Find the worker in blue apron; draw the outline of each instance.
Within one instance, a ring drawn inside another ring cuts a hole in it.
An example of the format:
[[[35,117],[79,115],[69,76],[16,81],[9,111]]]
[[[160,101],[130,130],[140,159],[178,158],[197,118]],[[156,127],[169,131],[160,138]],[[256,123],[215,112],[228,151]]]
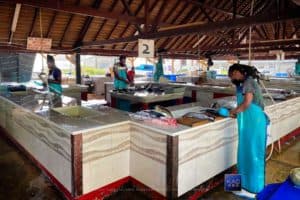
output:
[[[48,85],[50,92],[52,92],[54,93],[56,97],[55,99],[57,102],[57,105],[55,106],[59,106],[58,104],[61,104],[61,99],[62,91],[61,82],[62,78],[61,71],[55,64],[55,61],[53,56],[49,55],[47,55],[47,63],[49,71],[48,78]]]
[[[126,62],[126,57],[123,55],[122,54],[119,58],[119,62],[115,64],[113,68],[114,74],[114,88],[117,90],[122,90],[127,89],[128,85],[131,82],[128,79],[127,69]]]
[[[265,158],[267,134],[267,126],[269,123],[269,119],[264,111],[264,105],[262,93],[259,84],[259,77],[257,69],[250,66],[239,64],[235,64],[229,67],[228,74],[232,82],[236,87],[237,102],[238,106],[234,109],[230,111],[231,116],[236,116],[238,124],[238,145],[237,166],[238,172],[241,176],[241,180],[242,190],[234,193],[240,196],[251,198],[253,198],[265,187]]]

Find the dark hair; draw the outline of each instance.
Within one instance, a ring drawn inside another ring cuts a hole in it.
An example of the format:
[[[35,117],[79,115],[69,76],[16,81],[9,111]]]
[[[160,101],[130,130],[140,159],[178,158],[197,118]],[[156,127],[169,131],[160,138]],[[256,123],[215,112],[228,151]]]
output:
[[[47,62],[54,63],[55,63],[54,57],[50,55],[47,55]]]
[[[239,64],[237,63],[232,65],[229,68],[228,72],[228,76],[231,76],[233,72],[234,71],[238,71],[246,77],[246,78],[250,76],[254,79],[257,79],[258,83],[260,78],[260,73],[255,67],[247,65]]]
[[[120,55],[119,58],[119,60],[126,59],[126,56],[124,55]]]

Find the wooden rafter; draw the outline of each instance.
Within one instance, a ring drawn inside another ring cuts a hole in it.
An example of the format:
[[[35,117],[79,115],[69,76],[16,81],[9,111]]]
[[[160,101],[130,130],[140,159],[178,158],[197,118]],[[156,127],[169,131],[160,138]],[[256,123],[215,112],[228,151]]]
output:
[[[102,9],[97,9],[89,7],[84,6],[64,5],[61,0],[47,1],[24,0],[1,0],[0,2],[3,2],[12,4],[21,3],[28,6],[39,8],[43,8],[47,9],[56,10],[60,12],[70,13],[73,14],[85,16],[91,16],[99,18],[112,19],[116,20],[127,21],[134,24],[141,24],[145,23],[143,18],[138,18],[133,16],[125,15],[121,15],[120,13],[116,12],[110,12],[106,10]]]
[[[234,14],[231,11],[227,10],[226,10],[212,6],[207,3],[203,3],[199,1],[193,0],[185,0],[185,2],[191,3],[195,5],[200,6],[206,9],[208,9],[212,11],[214,11],[218,13],[221,13],[228,16],[232,16]],[[241,15],[237,14],[235,15],[238,17],[242,17]]]
[[[71,14],[68,21],[62,36],[59,43],[59,47],[62,47],[62,44],[66,34],[68,31],[70,25],[75,15],[73,14]],[[76,0],[76,1],[75,5],[78,6],[79,6],[80,2],[80,0]]]
[[[282,39],[285,39],[286,37],[286,22],[282,22]]]
[[[298,27],[294,26],[294,30],[295,29],[290,35],[289,38],[291,38],[295,35],[293,34],[296,34],[300,28],[300,26],[296,26]]]
[[[254,26],[253,29],[258,35],[259,36],[261,40],[268,39],[264,36],[266,35],[263,35],[257,27],[258,26]]]
[[[131,10],[129,5],[127,1],[125,0],[121,0],[122,3],[127,12],[128,12],[129,16],[135,17]],[[134,24],[135,28],[137,29],[140,34],[142,34],[142,31],[139,25],[138,24]],[[145,16],[145,23],[148,24],[148,20]],[[149,0],[145,0],[147,1]]]
[[[269,37],[263,24],[260,26],[262,31],[264,34],[266,39],[269,39]]]
[[[181,20],[180,24],[184,24],[186,23],[192,18],[197,15],[198,15],[197,10],[198,12],[198,8],[194,7],[190,10],[190,12],[182,19],[184,20]],[[168,48],[173,46],[179,43],[179,42],[183,37],[184,39],[184,36],[180,36],[175,40],[172,41],[174,42],[170,42],[168,46],[165,46],[165,49],[169,49]],[[193,23],[195,21],[194,19]]]
[[[103,28],[106,24],[108,20],[106,19],[105,18],[98,30],[94,37],[93,41],[96,41],[98,37],[98,36],[102,30]],[[109,11],[112,12],[115,7],[117,3],[117,0],[113,0],[113,2],[111,6],[110,7]]]
[[[207,42],[205,46],[207,46],[213,44],[214,42],[216,43],[220,41],[224,41],[224,38],[222,37],[218,38],[220,39],[215,39],[215,37],[211,37],[211,40]],[[216,13],[216,15],[212,18],[210,19],[212,20],[216,19],[216,21],[220,21],[218,20],[224,16],[220,15],[217,15],[220,13]],[[227,1],[223,1],[221,5],[221,7],[225,7],[228,6],[229,3]],[[231,17],[229,16],[225,16],[225,20],[227,17]],[[226,39],[225,41],[228,43]],[[206,14],[205,17],[207,17]]]
[[[136,11],[138,14],[142,8],[143,6],[144,8],[145,18],[147,22],[150,19],[147,19],[149,15],[147,14],[152,13],[153,10],[157,4],[158,1],[154,1],[154,2],[150,8],[149,2],[150,4],[150,2],[146,0],[143,0],[139,7]],[[147,32],[149,32],[148,28],[148,23],[145,23],[144,27],[144,31]],[[138,43],[136,41],[131,49],[135,49],[135,47],[136,47]],[[126,49],[129,43],[126,43],[123,47],[122,49]],[[133,34],[135,35],[135,31]],[[146,11],[149,10],[148,12]]]
[[[228,20],[200,25],[192,25],[187,27],[163,31],[152,33],[143,34],[143,38],[150,39],[154,39],[173,36],[186,35],[198,33],[199,34],[203,34],[211,32],[215,32],[220,30],[224,30],[229,28],[232,29],[247,26],[264,24],[277,22],[291,20],[300,19],[300,12],[297,10],[289,10],[289,12],[282,16],[278,17],[272,13],[264,13],[259,15],[248,17],[240,18],[233,20]],[[137,35],[138,36],[134,36],[127,38],[115,39],[111,40],[101,41],[92,42],[92,43],[87,42],[86,45],[96,45],[111,44],[115,43],[124,42],[136,41],[141,36]]]
[[[193,50],[193,45],[198,41],[198,37],[196,34],[191,41],[191,42],[186,44],[186,45],[182,48],[187,49]],[[217,12],[215,12],[213,16],[213,17],[210,18],[213,20],[217,17],[219,13]],[[207,16],[203,15],[201,16],[200,17],[200,21],[205,20],[203,19]],[[224,6],[225,5],[225,1],[223,1],[221,6]],[[212,37],[211,39],[208,40],[211,41]],[[187,46],[190,45],[189,47]],[[208,42],[207,40],[206,42]]]
[[[291,39],[289,40],[269,40],[252,43],[252,47],[254,48],[263,47],[273,47],[275,48],[277,46],[288,46],[293,45],[300,44],[300,39]],[[248,48],[248,44],[234,44],[234,45],[227,46],[229,45],[223,46],[212,46],[205,48],[200,49],[206,51],[216,50],[218,49],[219,50],[236,49],[246,49]]]
[[[150,4],[149,0],[145,0],[144,9],[144,16],[145,20],[144,31],[147,32],[149,31],[149,18],[150,14],[151,10],[150,12],[150,7],[149,2]],[[152,4],[156,5],[157,1]],[[154,9],[154,6],[153,7]]]
[[[145,2],[145,0],[143,0],[136,10],[134,14],[137,15],[138,15],[138,14],[141,10]],[[125,28],[122,32],[120,36],[118,37],[120,38],[124,37],[123,36],[126,32],[130,25],[129,23],[128,23]],[[122,49],[126,49],[126,48],[128,44],[127,42],[122,48]],[[113,47],[114,50],[115,46],[115,44]]]
[[[30,29],[29,36],[32,37],[34,32],[34,26],[36,22],[38,13],[39,13],[39,9],[37,8],[35,8],[34,13],[33,19],[32,22]]]
[[[56,19],[57,13],[59,12],[55,11],[54,12],[54,13],[49,25],[46,35],[46,39],[47,38],[50,36],[52,29],[53,26]]]
[[[162,17],[167,4],[167,0],[163,0],[160,6],[158,13],[155,18],[154,23],[155,24],[152,24],[151,32],[152,30],[152,32],[156,30],[157,28],[157,26]]]
[[[175,2],[169,11],[165,16],[162,21],[167,21],[170,17],[174,11],[179,5],[181,1],[180,0],[176,0],[176,4]],[[167,38],[162,40],[165,40],[163,41],[167,40]],[[161,46],[160,44],[160,46],[159,49]]]
[[[153,10],[157,4],[158,1],[155,1],[152,5],[152,6],[149,11],[149,13],[152,13]],[[131,49],[133,50],[136,49],[136,48],[138,44],[136,41],[135,43]],[[148,10],[146,8],[146,4],[144,7],[145,7],[145,10]],[[145,5],[147,1],[145,0]]]
[[[21,4],[16,4],[14,11],[14,13],[10,28],[8,40],[9,44],[11,44],[13,40],[14,32],[15,34],[16,29],[19,19],[19,17],[21,9]]]
[[[82,46],[81,45],[81,44],[83,40],[85,37],[86,33],[87,33],[92,22],[94,18],[95,17],[88,16],[85,21],[83,25],[83,27],[82,27],[76,42],[75,41],[74,47]],[[92,7],[96,9],[99,9],[102,2],[102,0],[95,0]]]
[[[171,20],[171,24],[174,24],[175,22],[181,14],[183,14],[185,9],[187,9],[188,5],[189,4],[185,3],[182,10],[176,14],[172,21]],[[160,48],[165,48],[167,44],[170,40],[170,38],[168,38],[161,44]]]
[[[114,26],[111,30],[106,38],[107,39],[109,39],[118,25],[119,25],[119,21],[117,21]],[[133,0],[129,0],[128,4],[127,2],[125,3],[129,5],[126,5],[129,7]],[[127,8],[124,7],[123,12],[122,10],[122,14],[126,12]]]
[[[214,21],[205,10],[201,5],[200,8],[201,12],[205,15],[206,19],[208,19],[209,22],[213,22]]]
[[[62,44],[66,34],[71,23],[73,19],[74,15],[72,14],[71,14],[66,25],[65,29],[64,30],[58,46],[61,47],[62,47]]]
[[[174,44],[173,47],[174,48],[180,48],[180,46],[184,45],[187,40],[189,37],[190,36],[183,36],[179,39],[181,40],[176,41],[178,42]],[[195,21],[201,16],[201,12],[196,13],[192,18],[192,20]]]

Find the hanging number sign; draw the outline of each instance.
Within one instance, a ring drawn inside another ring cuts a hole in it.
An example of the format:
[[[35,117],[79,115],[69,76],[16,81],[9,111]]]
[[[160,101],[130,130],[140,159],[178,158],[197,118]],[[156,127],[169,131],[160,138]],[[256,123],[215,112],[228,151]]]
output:
[[[154,56],[154,40],[150,40],[140,39],[138,41],[139,46],[138,51],[138,56],[140,57],[153,58]]]

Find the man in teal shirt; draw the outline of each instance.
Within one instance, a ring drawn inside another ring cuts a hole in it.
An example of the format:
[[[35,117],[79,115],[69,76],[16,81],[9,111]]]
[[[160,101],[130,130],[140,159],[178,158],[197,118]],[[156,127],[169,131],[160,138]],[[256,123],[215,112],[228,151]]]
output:
[[[114,74],[114,88],[117,90],[122,90],[127,89],[127,87],[130,82],[128,79],[127,72],[126,60],[126,56],[122,55],[119,58],[119,62],[115,64],[113,68]]]

